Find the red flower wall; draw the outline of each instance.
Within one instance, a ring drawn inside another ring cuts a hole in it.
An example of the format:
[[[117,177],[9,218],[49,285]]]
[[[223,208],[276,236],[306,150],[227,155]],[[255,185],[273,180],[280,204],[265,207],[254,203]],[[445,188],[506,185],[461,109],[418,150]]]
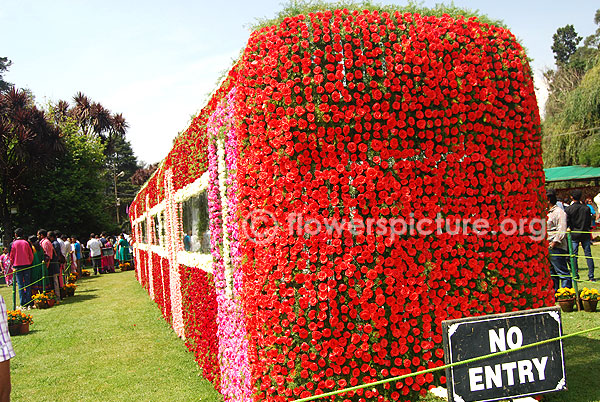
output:
[[[218,351],[217,327],[216,320],[217,305],[215,289],[210,275],[198,269],[181,266],[180,271],[182,286],[186,344],[194,354],[196,360],[202,369],[204,377],[210,381],[219,389],[220,370],[217,357]]]
[[[257,400],[283,401],[424,369],[443,364],[441,325],[443,319],[545,306],[551,303],[545,244],[524,235],[436,234],[392,237],[328,233],[300,236],[287,230],[290,214],[303,214],[305,220],[359,217],[363,219],[466,217],[486,219],[495,233],[506,218],[531,220],[545,215],[541,197],[543,179],[538,111],[530,71],[524,51],[509,31],[469,20],[371,12],[353,13],[340,10],[285,19],[282,24],[253,33],[244,54],[238,79],[240,134],[243,144],[241,159],[248,161],[239,171],[242,217],[259,208],[271,210],[280,226],[272,243],[263,246],[243,238],[247,326],[252,340],[251,362]],[[444,378],[429,375],[382,386],[347,400],[410,400]]]
[[[263,208],[273,213],[276,235],[271,243],[258,244],[242,234],[243,294],[254,394],[256,401],[284,401],[442,365],[441,323],[443,319],[540,307],[552,304],[546,245],[525,234],[502,234],[502,223],[509,219],[531,221],[545,216],[539,118],[530,70],[524,51],[509,31],[470,19],[338,10],[285,19],[283,23],[253,33],[239,63],[186,132],[178,137],[170,154],[134,201],[132,220],[164,199],[163,172],[173,169],[175,190],[181,188],[206,172],[206,120],[231,87],[236,87],[236,127],[241,146],[238,170],[240,225],[250,212]],[[381,219],[486,219],[492,231],[484,236],[474,233],[387,236],[344,232],[308,235],[286,230],[292,213],[322,221],[342,218]],[[216,296],[210,276],[196,269],[181,267],[186,342],[209,379],[218,386],[219,374],[216,352]],[[426,375],[382,386],[342,398],[353,401],[409,401],[434,384],[445,383],[441,375]],[[162,297],[164,286],[168,290],[168,263],[162,274],[153,259],[154,295],[168,320],[170,312]]]

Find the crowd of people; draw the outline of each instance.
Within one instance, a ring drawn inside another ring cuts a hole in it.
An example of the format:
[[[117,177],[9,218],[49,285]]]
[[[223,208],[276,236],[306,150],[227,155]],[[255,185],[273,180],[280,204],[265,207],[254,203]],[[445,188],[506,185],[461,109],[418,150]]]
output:
[[[592,282],[596,281],[594,273],[595,267],[591,252],[591,246],[593,241],[592,232],[599,218],[597,211],[591,198],[582,201],[582,190],[576,189],[571,192],[570,200],[562,202],[558,201],[555,190],[548,190],[546,195],[550,206],[547,222],[548,238],[551,267],[551,272],[555,290],[561,287],[571,288],[573,285],[571,271],[569,267],[571,263],[569,256],[571,254],[569,248],[576,257],[572,260],[572,267],[575,279],[579,279],[577,258],[580,245],[583,249],[588,269],[588,280]],[[568,244],[567,228],[571,230],[571,245]],[[600,203],[600,197],[597,198]]]
[[[20,309],[30,309],[32,304],[32,294],[53,290],[57,301],[60,301],[61,289],[64,285],[64,274],[71,273],[81,277],[85,259],[89,259],[95,275],[115,272],[115,264],[123,263],[131,261],[129,242],[126,234],[120,234],[118,240],[104,232],[100,235],[92,234],[86,244],[82,245],[75,235],[68,236],[57,231],[38,230],[37,235],[26,237],[23,228],[17,228],[14,233],[14,239],[8,247],[4,247],[3,253],[0,257],[0,268],[5,278],[7,285],[12,286],[15,280],[19,295]],[[41,279],[45,277],[49,280],[47,284]]]

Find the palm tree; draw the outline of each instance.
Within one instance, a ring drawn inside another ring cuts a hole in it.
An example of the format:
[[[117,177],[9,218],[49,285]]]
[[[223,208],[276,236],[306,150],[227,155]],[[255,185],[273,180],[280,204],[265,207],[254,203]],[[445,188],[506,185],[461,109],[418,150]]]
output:
[[[93,102],[86,96],[79,91],[73,98],[74,102],[74,106],[70,109],[68,113],[77,123],[85,135],[96,135],[105,146],[104,154],[108,155],[112,153],[114,146],[115,136],[119,136],[124,137],[129,126],[122,114],[111,114],[111,112],[98,102]]]
[[[28,179],[38,171],[47,168],[64,150],[64,145],[59,128],[48,121],[45,113],[36,107],[30,94],[24,90],[13,89],[0,95],[0,217],[4,230],[4,242],[9,241],[13,225],[11,207],[18,207],[19,201],[27,190]]]

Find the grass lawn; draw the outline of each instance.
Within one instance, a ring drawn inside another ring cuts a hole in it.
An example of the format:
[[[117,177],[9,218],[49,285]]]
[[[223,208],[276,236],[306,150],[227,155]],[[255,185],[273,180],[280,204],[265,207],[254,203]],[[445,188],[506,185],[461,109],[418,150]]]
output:
[[[223,401],[222,397],[216,392],[211,384],[200,376],[200,370],[181,339],[177,337],[164,320],[156,306],[137,282],[133,271],[84,278],[79,281],[75,297],[66,299],[62,304],[46,310],[31,310],[34,320],[30,335],[12,337],[17,356],[11,362],[13,392],[12,401]],[[12,308],[11,290],[3,284],[0,292],[7,302],[8,308]]]
[[[61,305],[45,310],[30,310],[35,322],[29,335],[12,337],[17,355],[11,362],[14,401],[202,401],[215,402],[224,400],[202,376],[191,354],[162,318],[158,309],[135,279],[134,271],[120,273],[84,278],[79,281],[75,297],[66,299]],[[596,368],[600,355],[600,331],[564,340],[566,358],[568,391],[546,395],[543,401],[600,402],[600,378]],[[575,312],[562,314],[564,333],[568,334],[600,325],[600,313]],[[0,292],[12,309],[11,289],[2,284]],[[587,266],[581,257],[579,263],[581,279],[587,279]],[[600,244],[592,248],[593,256],[600,256]],[[442,400],[429,395],[421,401],[434,402]],[[580,286],[600,288],[600,283],[586,283]],[[596,278],[600,278],[600,268],[596,268]]]

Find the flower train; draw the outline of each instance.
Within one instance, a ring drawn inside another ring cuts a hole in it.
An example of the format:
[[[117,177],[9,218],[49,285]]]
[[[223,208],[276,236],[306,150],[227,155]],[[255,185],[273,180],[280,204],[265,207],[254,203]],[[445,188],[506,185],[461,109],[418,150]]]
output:
[[[206,376],[228,401],[286,401],[443,365],[441,320],[551,305],[552,301],[545,244],[522,231],[505,231],[504,221],[532,221],[544,216],[542,167],[539,118],[531,75],[525,52],[508,30],[472,19],[344,9],[289,17],[279,24],[253,32],[240,59],[186,131],[180,134],[161,166],[139,192],[130,209],[137,277],[180,337],[184,338]],[[441,375],[429,374],[344,395],[343,401],[408,401],[445,380]],[[469,225],[460,230],[434,230],[437,219],[484,219],[490,229],[484,232]]]

